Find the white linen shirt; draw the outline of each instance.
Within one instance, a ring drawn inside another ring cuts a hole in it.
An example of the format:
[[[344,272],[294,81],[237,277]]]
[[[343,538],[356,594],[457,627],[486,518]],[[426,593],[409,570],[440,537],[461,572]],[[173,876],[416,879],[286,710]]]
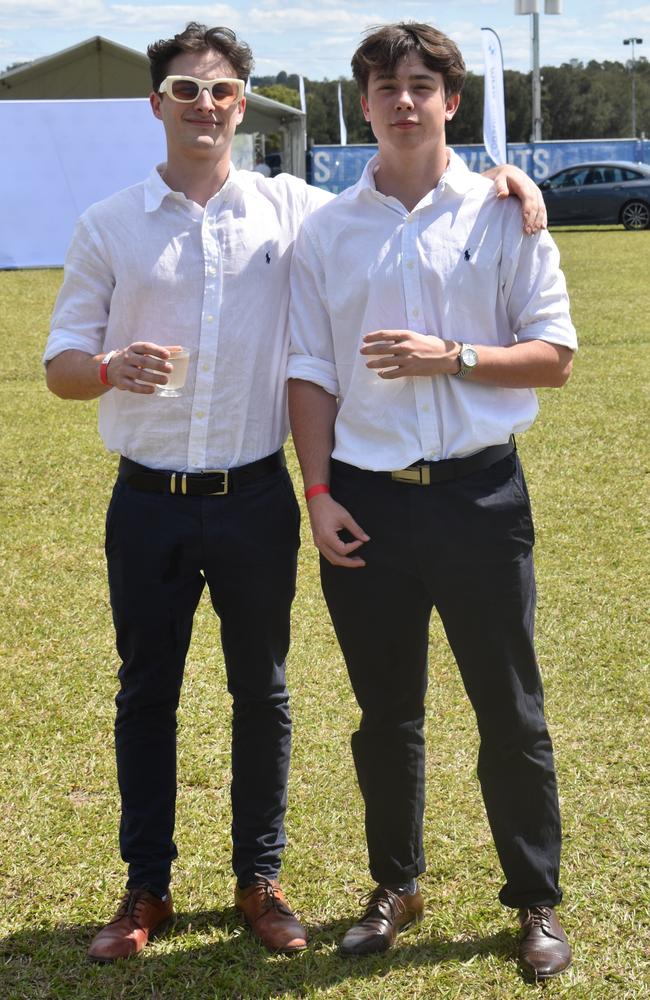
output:
[[[453,376],[384,378],[366,367],[367,358],[360,354],[363,335],[380,330],[406,329],[464,343],[503,346],[536,338],[575,349],[577,344],[557,248],[547,232],[524,236],[519,200],[497,201],[492,182],[470,171],[454,152],[438,185],[410,212],[396,199],[377,192],[374,182],[376,156],[367,165],[359,182],[305,220],[297,241],[292,261],[289,377],[315,382],[338,399],[333,458],[373,471],[402,469],[421,459],[433,461],[472,454],[488,446],[503,443],[532,424],[539,407],[534,390],[491,387]]]
[[[184,394],[176,399],[112,389],[99,399],[99,428],[106,447],[148,467],[184,471],[236,467],[274,453],[285,441],[288,429],[285,382],[288,342],[289,265],[294,240],[303,217],[332,197],[285,173],[271,180],[256,172],[231,170],[225,186],[203,208],[167,186],[160,175],[161,167],[154,169],[147,180],[90,207],[79,219],[66,260],[64,281],[55,306],[44,362],[72,347],[94,355],[141,341],[188,347],[191,359]]]

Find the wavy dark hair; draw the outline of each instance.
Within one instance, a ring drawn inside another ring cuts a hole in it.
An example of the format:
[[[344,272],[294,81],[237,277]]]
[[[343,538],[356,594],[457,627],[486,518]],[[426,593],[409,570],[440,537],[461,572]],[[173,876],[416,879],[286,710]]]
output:
[[[224,56],[231,64],[238,78],[247,81],[253,66],[253,57],[251,49],[245,42],[241,41],[231,29],[224,27],[209,27],[193,21],[188,23],[184,30],[169,39],[162,39],[149,45],[147,50],[153,89],[157,93],[162,82],[168,74],[169,64],[175,56],[187,52],[194,52],[198,53],[213,50]]]
[[[352,57],[352,73],[361,93],[367,95],[369,75],[372,71],[393,72],[398,62],[413,53],[417,54],[428,69],[441,73],[444,79],[446,98],[461,92],[466,76],[465,63],[458,47],[449,37],[429,24],[416,22],[400,22],[370,29]]]

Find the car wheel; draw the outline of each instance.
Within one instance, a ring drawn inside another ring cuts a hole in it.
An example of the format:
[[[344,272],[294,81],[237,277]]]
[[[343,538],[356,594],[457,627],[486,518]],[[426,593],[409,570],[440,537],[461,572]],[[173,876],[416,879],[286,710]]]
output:
[[[650,207],[645,203],[641,201],[629,201],[623,208],[621,214],[621,222],[627,230],[640,230],[647,229],[650,224]]]

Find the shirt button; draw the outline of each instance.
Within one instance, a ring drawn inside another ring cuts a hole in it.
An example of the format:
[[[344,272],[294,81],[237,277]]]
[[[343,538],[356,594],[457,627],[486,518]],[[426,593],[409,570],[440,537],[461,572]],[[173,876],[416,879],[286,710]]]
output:
[[[205,415],[204,411],[197,411],[196,414],[197,419],[203,419]]]
[[[414,262],[411,260],[409,260],[406,265],[409,270],[412,270],[414,267]]]
[[[214,321],[214,317],[213,315],[209,315],[207,316],[206,317],[206,322],[212,322]]]
[[[419,308],[415,307],[412,311],[412,315],[417,318],[420,314],[420,312]]]
[[[207,373],[210,371],[210,367],[208,364],[204,364],[203,366],[202,364],[202,372]]]

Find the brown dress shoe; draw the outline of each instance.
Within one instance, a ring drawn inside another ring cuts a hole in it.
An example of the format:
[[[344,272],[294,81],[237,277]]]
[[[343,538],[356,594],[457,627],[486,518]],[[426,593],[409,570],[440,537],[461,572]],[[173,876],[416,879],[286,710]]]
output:
[[[88,956],[92,962],[106,963],[137,954],[144,948],[150,938],[164,929],[174,915],[170,892],[164,901],[147,890],[138,888],[126,892],[113,919],[97,933],[90,945]]]
[[[277,880],[271,880],[262,876],[256,876],[256,881],[251,885],[243,889],[235,886],[235,904],[237,909],[242,912],[248,925],[255,936],[271,951],[289,953],[306,949],[306,932],[289,906]]]
[[[545,906],[534,906],[529,908],[519,910],[519,919],[522,930],[518,954],[519,961],[526,975],[536,980],[544,980],[560,974],[571,964],[572,957],[570,946],[553,908]]]
[[[340,947],[341,953],[347,955],[363,955],[384,952],[392,946],[398,933],[422,919],[424,907],[423,899],[419,889],[413,894],[403,892],[397,893],[385,887],[379,886],[367,897],[367,908],[360,921],[351,927],[343,937]]]

